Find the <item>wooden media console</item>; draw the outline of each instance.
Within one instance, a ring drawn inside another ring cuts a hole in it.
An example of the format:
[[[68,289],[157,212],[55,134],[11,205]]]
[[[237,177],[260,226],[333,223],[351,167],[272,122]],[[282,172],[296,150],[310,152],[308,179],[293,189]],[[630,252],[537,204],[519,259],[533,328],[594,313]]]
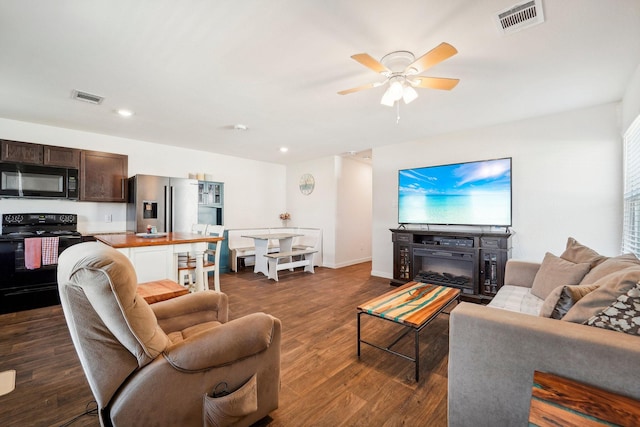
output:
[[[504,274],[506,262],[511,256],[511,232],[480,232],[438,231],[399,229],[389,229],[392,233],[394,274],[391,284],[397,286],[414,280],[461,289],[461,299],[477,302],[489,302],[504,283]]]

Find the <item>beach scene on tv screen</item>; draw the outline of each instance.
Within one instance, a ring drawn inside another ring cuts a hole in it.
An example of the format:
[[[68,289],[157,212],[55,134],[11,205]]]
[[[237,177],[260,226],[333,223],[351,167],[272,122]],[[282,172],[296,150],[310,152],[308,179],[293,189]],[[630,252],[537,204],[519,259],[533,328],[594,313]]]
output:
[[[509,158],[403,170],[399,171],[398,203],[399,223],[437,224],[491,225],[502,226],[511,225],[511,162]]]

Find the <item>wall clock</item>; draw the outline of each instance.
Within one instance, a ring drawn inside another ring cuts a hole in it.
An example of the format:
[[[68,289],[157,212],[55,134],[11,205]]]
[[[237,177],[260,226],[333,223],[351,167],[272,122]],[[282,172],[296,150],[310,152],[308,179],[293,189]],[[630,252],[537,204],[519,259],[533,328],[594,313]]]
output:
[[[299,188],[301,193],[305,195],[307,195],[311,194],[314,189],[315,185],[315,181],[313,176],[310,174],[303,174],[300,179],[299,184]]]

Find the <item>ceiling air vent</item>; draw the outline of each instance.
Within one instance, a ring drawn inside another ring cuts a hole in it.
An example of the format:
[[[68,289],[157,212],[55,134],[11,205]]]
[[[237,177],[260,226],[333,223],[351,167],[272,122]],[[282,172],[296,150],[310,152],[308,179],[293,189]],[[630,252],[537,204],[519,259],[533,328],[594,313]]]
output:
[[[504,34],[507,34],[520,31],[524,29],[544,22],[544,17],[541,0],[531,0],[514,5],[497,13],[495,18],[499,31]]]
[[[72,98],[78,100],[90,103],[97,105],[101,104],[104,98],[100,96],[81,91],[77,90],[73,90],[72,93]]]

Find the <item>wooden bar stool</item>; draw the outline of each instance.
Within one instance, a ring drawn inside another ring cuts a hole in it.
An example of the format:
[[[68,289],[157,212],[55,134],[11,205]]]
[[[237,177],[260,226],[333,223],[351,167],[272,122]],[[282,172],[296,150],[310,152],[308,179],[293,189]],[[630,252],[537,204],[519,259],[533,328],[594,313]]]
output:
[[[195,274],[196,262],[195,257],[188,253],[180,253],[178,256],[178,283],[189,288],[191,290],[193,290],[195,286]],[[208,224],[193,224],[191,232],[196,234],[205,235],[208,225]]]
[[[219,268],[218,268],[221,250],[221,241],[209,244],[209,249],[205,250],[203,268],[203,282],[208,288],[208,278],[209,272],[214,272],[214,289],[219,292],[221,292],[219,274]],[[188,278],[191,281],[188,283],[195,283],[195,258],[192,262],[188,260],[181,266],[180,259],[179,262],[178,275],[181,283],[184,283],[184,279]],[[222,237],[224,233],[224,226],[220,225],[208,225],[204,233],[205,235]]]

